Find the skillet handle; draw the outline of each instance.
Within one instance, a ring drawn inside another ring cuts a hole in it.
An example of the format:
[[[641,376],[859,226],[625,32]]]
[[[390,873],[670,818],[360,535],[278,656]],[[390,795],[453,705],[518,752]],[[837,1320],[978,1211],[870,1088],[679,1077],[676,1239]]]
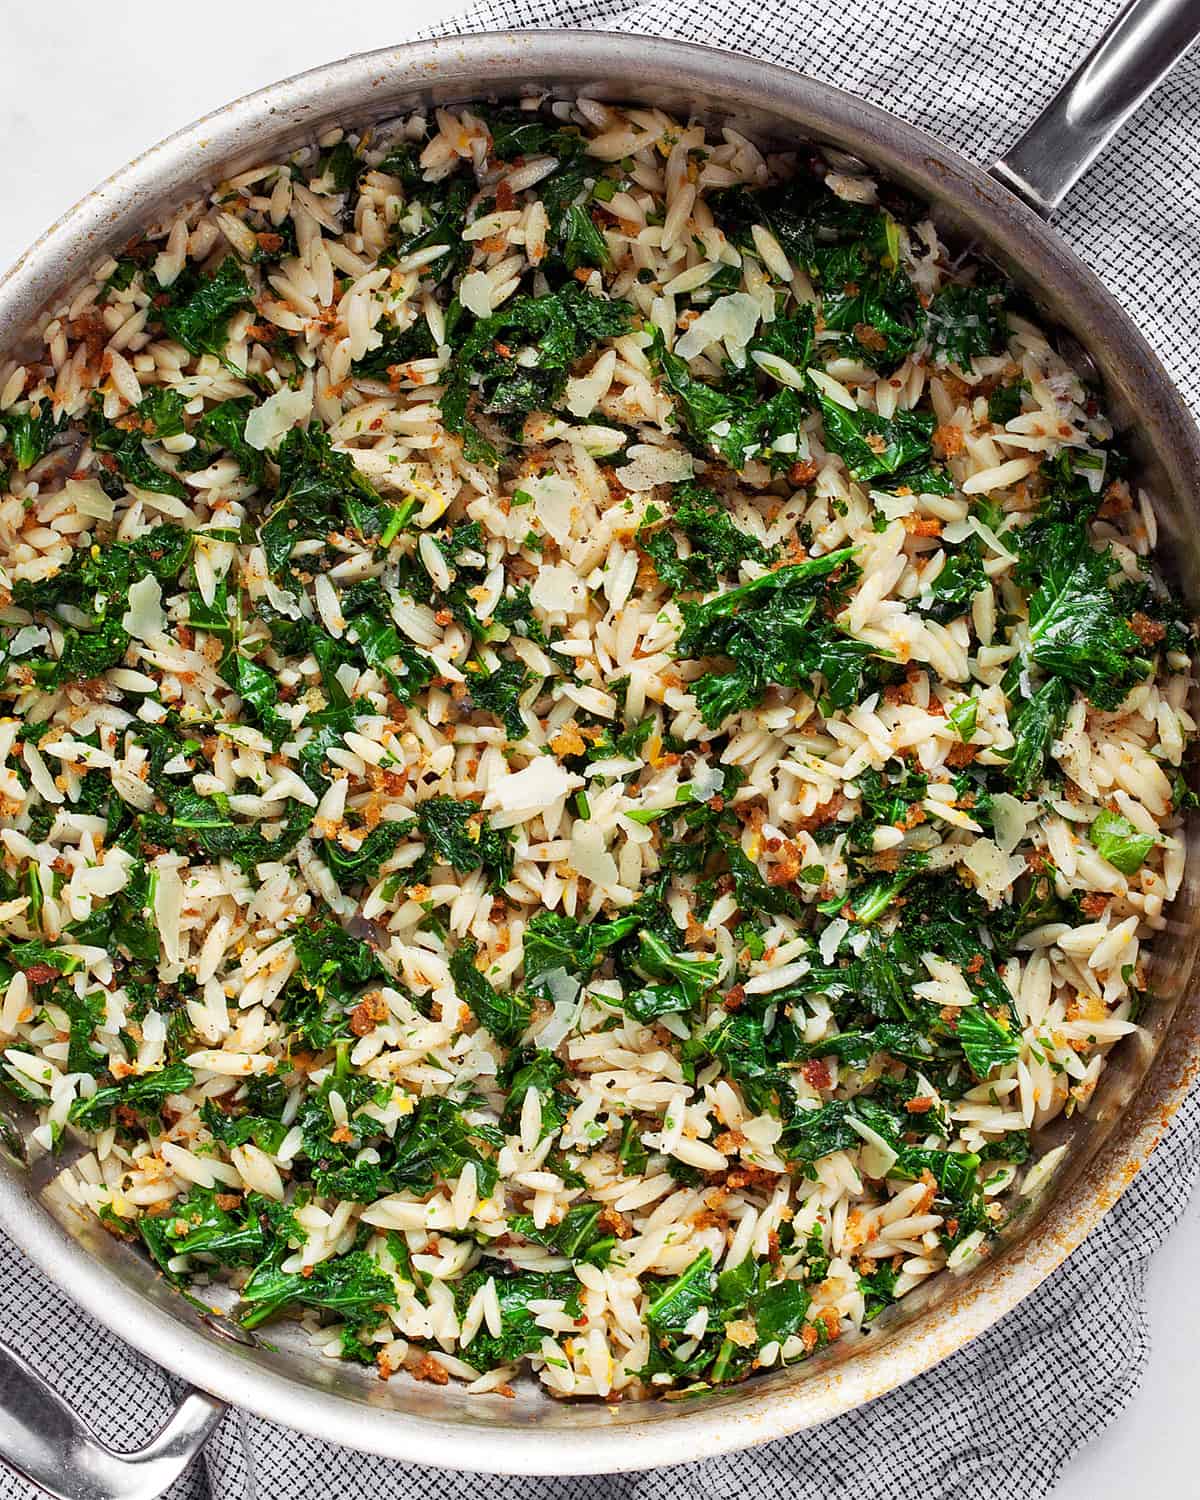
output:
[[[1200,37],[1200,0],[1131,0],[1074,74],[1014,146],[990,169],[992,174],[1044,218],[1050,218],[1071,189],[1129,117]]]
[[[164,1425],[144,1447],[122,1454],[101,1443],[90,1428],[21,1356],[0,1341],[0,1458],[58,1500],[156,1500],[191,1463],[225,1412],[224,1402],[191,1388]]]

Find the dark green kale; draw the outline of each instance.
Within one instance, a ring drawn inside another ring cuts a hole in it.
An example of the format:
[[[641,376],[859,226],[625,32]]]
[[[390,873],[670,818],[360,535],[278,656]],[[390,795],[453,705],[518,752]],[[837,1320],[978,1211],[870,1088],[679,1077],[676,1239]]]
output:
[[[988,579],[983,567],[983,550],[978,538],[973,535],[954,550],[947,549],[946,561],[929,587],[927,596],[923,591],[918,607],[922,614],[942,624],[947,624],[965,614],[970,608],[974,596],[988,585]]]
[[[169,1268],[172,1258],[187,1254],[225,1266],[254,1266],[241,1291],[238,1318],[244,1328],[252,1329],[287,1307],[306,1306],[332,1311],[347,1327],[342,1352],[369,1360],[370,1352],[358,1337],[378,1323],[378,1310],[393,1303],[395,1293],[391,1277],[365,1252],[357,1250],[322,1261],[304,1273],[286,1273],[280,1268],[289,1251],[289,1241],[297,1236],[293,1209],[252,1192],[238,1203],[210,1189],[195,1187],[160,1217],[142,1216],[136,1224],[153,1258],[172,1281],[183,1279]]]
[[[422,278],[433,285],[438,285],[456,276],[469,259],[472,245],[463,239],[468,207],[474,194],[474,182],[461,173],[456,173],[435,185],[426,185],[423,190],[428,195],[421,200],[423,227],[402,239],[380,262],[393,264],[436,245],[446,247],[445,252],[422,269]]]
[[[900,411],[891,419],[866,410],[851,411],[823,393],[820,398],[826,446],[844,460],[853,480],[892,492],[904,488],[917,493],[950,493],[952,486],[949,479],[932,461],[932,437],[936,420],[933,414],[910,410]]]
[[[477,433],[468,418],[468,408],[513,420],[537,411],[553,410],[573,365],[603,339],[621,336],[632,328],[633,309],[630,303],[591,296],[574,280],[555,292],[513,297],[491,316],[477,321],[458,349],[440,405],[445,428],[462,436],[468,460],[495,462],[494,450]],[[532,364],[521,354],[526,348],[535,351]]]
[[[14,462],[18,471],[27,471],[49,451],[54,439],[65,427],[67,419],[64,412],[55,419],[51,401],[41,401],[24,413],[6,413],[2,424],[7,433],[5,441],[11,450]]]
[[[611,265],[611,256],[606,242],[585,204],[573,204],[566,209],[563,228],[563,258],[568,270],[573,272],[581,267],[608,269]]]
[[[515,742],[526,738],[529,731],[520,706],[520,698],[535,680],[519,660],[506,660],[493,667],[487,667],[482,662],[472,661],[465,664],[464,673],[469,688],[470,702],[473,707],[491,713],[504,724],[508,738]]]
[[[218,670],[221,677],[240,697],[243,710],[248,718],[259,726],[277,748],[291,731],[290,723],[278,712],[279,684],[273,673],[257,663],[242,655],[232,645],[219,664]]]
[[[226,1266],[252,1265],[264,1254],[266,1238],[256,1210],[264,1201],[253,1195],[238,1204],[236,1210],[218,1205],[217,1198],[229,1196],[210,1188],[193,1186],[188,1193],[173,1202],[166,1213],[158,1216],[142,1215],[137,1221],[137,1227],[152,1257],[165,1274],[176,1279],[169,1266],[171,1259],[182,1255],[203,1254]]]
[[[406,365],[414,361],[433,358],[437,350],[427,319],[421,318],[402,331],[394,333],[386,333],[380,346],[353,363],[352,370],[355,375],[388,381],[393,367]],[[454,296],[443,315],[445,344],[453,347],[457,340],[459,326],[466,315],[458,298]]]
[[[196,438],[198,459],[188,455],[188,468],[203,467],[212,462],[216,451],[224,449],[236,460],[245,479],[255,485],[261,484],[264,476],[264,455],[245,441],[245,427],[247,418],[254,405],[253,397],[230,398],[208,409],[195,425],[192,435]]]
[[[802,374],[812,362],[815,332],[815,317],[811,306],[801,305],[793,311],[762,325],[761,330],[748,344],[748,356],[774,356],[785,361]],[[762,363],[769,373],[771,361],[768,357]]]
[[[108,618],[98,622],[91,630],[71,629],[65,632],[61,652],[57,662],[32,664],[35,677],[41,686],[49,688],[63,682],[95,679],[106,671],[121,664],[130,639],[117,618]]]
[[[1078,925],[1084,920],[1077,895],[1060,898],[1056,892],[1053,866],[1048,862],[1044,868],[1019,881],[1013,901],[991,915],[989,925],[992,938],[998,951],[1010,953],[1016,949],[1019,939],[1033,929],[1051,922],[1064,922],[1070,926]]]
[[[935,362],[955,364],[964,371],[972,369],[975,357],[1002,352],[1007,335],[1003,287],[986,284],[971,286],[948,284],[933,296],[927,311],[927,330],[930,352]]]
[[[542,1118],[541,1139],[558,1128],[565,1122],[569,1108],[558,1088],[566,1079],[566,1066],[549,1050],[522,1049],[513,1053],[501,1072],[498,1081],[508,1092],[501,1118],[501,1128],[510,1133],[518,1132],[525,1099],[530,1090],[536,1091],[540,1101]]]
[[[1142,633],[1139,637],[1151,648],[1160,652],[1189,653],[1193,640],[1193,628],[1183,601],[1177,598],[1167,585],[1147,574],[1136,579],[1121,578],[1114,591],[1116,606],[1121,615]]]
[[[739,909],[744,915],[753,919],[763,915],[787,915],[798,918],[803,914],[804,904],[787,886],[770,885],[736,839],[718,833],[716,842],[725,859]]]
[[[861,807],[866,810],[860,814],[864,826],[851,834],[852,842],[867,842],[871,831],[878,825],[905,826],[910,809],[926,797],[929,779],[920,771],[902,764],[896,774],[886,775],[868,766],[855,780]]]
[[[67,1013],[70,1023],[67,1063],[67,1071],[74,1073],[85,1073],[96,1076],[107,1068],[108,1061],[105,1054],[96,1050],[92,1044],[93,1035],[105,1018],[105,993],[99,990],[81,998],[76,996],[70,987],[64,986],[56,995],[56,1001]]]
[[[62,603],[86,613],[101,615],[119,605],[123,610],[129,585],[151,574],[163,582],[176,578],[191,557],[192,538],[180,527],[168,524],[152,529],[132,543],[110,542],[95,548],[76,548],[67,564],[53,575],[36,581],[16,580],[13,589],[14,602],[26,609],[48,611]]]
[[[628,914],[609,922],[582,923],[559,913],[539,912],[529,921],[524,934],[524,970],[527,984],[533,984],[541,975],[558,968],[583,979],[588,978],[604,953],[637,930],[640,918],[635,914]]]
[[[617,1243],[617,1239],[598,1224],[604,1205],[590,1202],[575,1202],[558,1223],[539,1228],[530,1214],[509,1215],[508,1224],[511,1231],[575,1262],[582,1262],[603,1267],[608,1264]]]
[[[151,1111],[168,1096],[185,1093],[195,1081],[194,1072],[184,1064],[174,1064],[153,1072],[129,1077],[113,1085],[99,1088],[91,1096],[78,1098],[71,1108],[69,1119],[83,1131],[94,1132],[102,1129],[109,1123],[112,1111],[118,1106],[131,1108],[139,1113]]]
[[[421,145],[412,141],[402,141],[390,148],[383,159],[374,170],[380,173],[398,178],[404,187],[409,190],[415,190],[425,185],[423,174],[419,161],[422,149]]]
[[[341,890],[372,883],[377,877],[382,866],[393,854],[398,845],[412,833],[412,820],[401,823],[381,823],[363,834],[354,850],[347,849],[340,840],[333,840],[327,837],[321,841],[322,858]]]
[[[1117,597],[1108,583],[1118,566],[1108,547],[1098,551],[1093,546],[1086,525],[1064,522],[1050,525],[1036,537],[1036,547],[1027,548],[1022,535],[1023,564],[1027,576],[1036,577],[1037,585],[1030,596],[1030,656],[1039,666],[1085,692],[1097,707],[1113,711],[1152,668],[1141,641],[1119,609]]]
[[[869,1274],[859,1273],[858,1285],[864,1299],[863,1326],[869,1326],[895,1299],[895,1289],[900,1273],[894,1268],[889,1260],[880,1260],[873,1263],[874,1268]]]
[[[998,385],[988,397],[988,418],[993,424],[1004,425],[1016,418],[1022,411],[1022,397],[1029,388],[1029,381],[1019,380],[1010,384]]]
[[[482,112],[492,138],[490,155],[497,161],[510,162],[519,157],[550,155],[562,160],[583,154],[587,142],[578,128],[549,118],[539,111],[508,106],[489,109]]]
[[[214,1139],[230,1148],[251,1142],[270,1155],[274,1155],[279,1149],[290,1127],[281,1120],[250,1113],[235,1115],[224,1114],[211,1100],[206,1100],[201,1109],[202,1117]]]
[[[429,1097],[420,1100],[407,1126],[397,1130],[394,1144],[395,1160],[391,1169],[393,1181],[399,1186],[421,1191],[430,1189],[436,1180],[455,1181],[469,1162],[473,1166],[481,1199],[490,1195],[497,1181],[497,1170],[492,1152],[502,1144],[502,1137],[494,1126],[468,1122],[458,1106],[447,1098]]]
[[[753,251],[755,247],[751,231],[755,224],[768,228],[789,258],[813,271],[817,248],[833,242],[858,241],[869,235],[885,258],[889,239],[894,237],[894,231],[877,208],[837,197],[815,173],[800,171],[786,182],[761,190],[739,187],[720,190],[710,195],[709,202],[718,225],[738,246]]]
[[[889,256],[883,265],[871,252],[869,241],[850,246],[820,247],[812,251],[811,262],[822,297],[821,309],[825,328],[848,335],[841,345],[842,352],[873,365],[882,361],[897,365],[920,341],[926,318],[911,281]]]
[[[715,587],[721,577],[736,576],[742,562],[748,560],[766,564],[773,562],[778,549],[768,549],[757,539],[736,526],[714,492],[692,481],[674,486],[674,508],[661,526],[656,518],[648,517],[637,532],[637,542],[650,556],[660,579],[672,590],[706,591]],[[681,558],[675,534],[680,531],[691,545],[688,555]]]
[[[302,1272],[285,1273],[274,1264],[259,1265],[241,1289],[240,1322],[244,1328],[253,1329],[284,1308],[293,1305],[317,1308],[334,1312],[344,1319],[379,1320],[369,1316],[394,1302],[395,1292],[392,1280],[372,1257],[362,1251],[352,1251],[320,1262]]]
[[[466,1002],[476,1019],[501,1045],[510,1046],[515,1045],[529,1024],[532,1014],[532,1000],[517,989],[498,992],[476,965],[477,945],[468,939],[453,952],[450,963],[451,974],[460,998]]]
[[[130,545],[114,541],[103,546],[75,549],[68,564],[50,577],[30,583],[19,579],[13,589],[13,601],[23,608],[53,616],[62,633],[62,648],[58,659],[25,659],[39,685],[53,687],[67,681],[91,679],[121,662],[131,639],[121,623],[128,606],[129,586],[151,574],[163,583],[177,577],[191,553],[191,537],[179,527],[168,525],[155,528]],[[66,611],[72,623],[64,624],[62,611]]]
[[[377,585],[365,601],[366,607],[348,618],[344,642],[356,650],[349,659],[359,659],[379,673],[402,703],[409,703],[434,679],[436,669],[431,659],[411,644],[392,623],[386,598]],[[332,639],[326,636],[323,642],[314,642],[314,650],[319,659],[322,650],[337,652],[337,643],[331,648],[324,645]],[[350,609],[350,599],[346,598],[346,608]]]
[[[418,826],[433,862],[448,865],[461,874],[482,868],[495,889],[503,887],[511,877],[513,856],[511,831],[493,829],[476,805],[447,797],[425,799],[417,808]]]
[[[354,937],[335,922],[328,920],[298,927],[293,931],[293,946],[299,966],[282,993],[279,1017],[290,1035],[306,1047],[319,1052],[349,1035],[349,1013],[363,989],[387,983],[387,976],[370,945]]]
[[[723,1014],[707,1031],[692,1036],[681,1049],[685,1064],[697,1063],[704,1059],[720,1061],[723,1070],[738,1083],[747,1101],[753,1109],[789,1116],[793,1113],[795,1096],[788,1079],[775,1058],[768,1054],[766,1031],[762,1015],[748,1009]]]
[[[484,1322],[469,1342],[461,1346],[461,1356],[475,1368],[484,1371],[519,1361],[522,1357],[540,1350],[545,1331],[536,1321],[529,1303],[544,1300],[561,1300],[570,1316],[578,1316],[580,1309],[579,1296],[580,1284],[572,1272],[541,1274],[529,1272],[504,1275],[493,1269],[480,1268],[472,1271],[454,1283],[455,1309],[461,1320],[475,1294],[491,1277],[495,1282],[503,1326],[499,1335],[492,1334]]]
[[[177,391],[158,389],[149,392],[137,408],[114,424],[105,420],[96,404],[87,417],[92,446],[102,456],[100,461],[107,474],[119,474],[124,481],[134,487],[183,499],[189,499],[189,491],[181,480],[150,457],[145,448],[145,439],[174,436],[184,431],[183,415],[184,399]]]
[[[74,941],[104,948],[118,956],[123,956],[138,968],[155,969],[159,959],[159,934],[152,918],[157,875],[139,860],[130,867],[128,882],[122,890],[96,906],[85,923],[74,924],[70,930]],[[114,794],[109,803],[109,819],[121,810],[121,799]]]
[[[842,709],[859,699],[873,648],[838,630],[822,608],[831,599],[837,599],[854,549],[845,549],[782,568],[702,603],[682,603],[684,625],[676,653],[685,658],[726,657],[733,667],[708,672],[692,685],[703,722],[715,729],[731,715],[760,702],[771,685],[810,688],[819,675],[826,700]]]
[[[1089,840],[1106,861],[1127,876],[1135,874],[1158,841],[1154,834],[1148,834],[1135,827],[1128,819],[1108,809],[1102,809],[1093,820],[1089,832]]]
[[[233,256],[228,256],[211,276],[192,270],[184,272],[166,292],[167,302],[161,313],[161,321],[168,335],[194,355],[209,353],[219,356],[223,355],[227,339],[228,323],[234,311],[243,306],[253,306],[251,288],[241,267]]]
[[[616,734],[613,727],[606,726],[595,739],[587,751],[588,762],[613,758],[628,759],[640,759],[645,745],[657,725],[654,715],[648,715],[630,727]]]
[[[493,624],[510,629],[544,647],[550,643],[543,627],[536,617],[530,596],[531,588],[529,584],[505,593],[498,603],[493,614]]]
[[[1041,780],[1052,743],[1063,727],[1071,702],[1071,690],[1067,680],[1052,676],[1039,686],[1030,697],[1019,701],[1010,719],[1010,725],[1015,741],[1008,763],[1008,774],[1014,793],[1020,797],[1028,795]]]
[[[278,498],[258,532],[271,573],[280,574],[287,568],[294,547],[302,540],[325,539],[330,532],[348,532],[368,540],[379,536],[386,529],[392,509],[385,505],[348,453],[334,450],[326,430],[314,423],[307,428],[294,427],[284,436],[275,456],[279,467]]]
[[[811,1299],[804,1282],[795,1279],[770,1283],[768,1268],[750,1257],[715,1275],[709,1250],[703,1250],[678,1278],[666,1283],[647,1309],[646,1319],[651,1335],[651,1352],[643,1378],[659,1373],[715,1385],[745,1377],[759,1349],[770,1343],[781,1344],[804,1327]],[[748,1346],[727,1336],[726,1327],[732,1323],[754,1323],[755,1341]],[[701,1312],[707,1313],[702,1336],[691,1332]]]
[[[461,522],[452,527],[446,536],[435,536],[434,540],[439,550],[451,565],[457,565],[465,552],[481,552],[485,544],[482,527],[478,521]]]
[[[193,772],[187,769],[168,775],[164,767],[182,750],[186,735],[179,734],[179,725],[137,723],[129,732],[150,751],[150,784],[167,809],[164,813],[141,813],[134,818],[137,845],[147,843],[216,860],[229,859],[248,874],[262,862],[278,860],[292,850],[311,826],[313,810],[294,800],[285,804],[276,818],[260,823],[236,823],[230,811],[228,798],[223,792],[210,797],[196,793],[191,784]]]
[[[363,165],[350,141],[343,139],[321,157],[319,165],[319,175],[327,177],[338,193],[347,194],[353,192]]]
[[[638,949],[618,964],[627,981],[622,1007],[644,1024],[663,1014],[692,1011],[715,984],[720,966],[717,960],[686,958],[675,952],[663,937],[651,931],[643,930],[638,933]],[[635,989],[634,981],[659,981]]]
[[[770,459],[772,467],[788,467],[796,449],[786,456],[775,454],[779,438],[796,434],[811,403],[809,395],[788,386],[766,397],[749,368],[724,380],[718,388],[693,375],[684,359],[667,350],[661,331],[652,327],[649,350],[681,411],[687,429],[694,439],[719,453],[736,471],[760,454]],[[762,337],[751,341],[747,351],[780,354],[786,347],[789,362],[808,358],[807,349],[798,346],[811,335],[811,310],[807,308],[790,319],[777,320]]]
[[[142,840],[182,852],[199,851],[213,860],[229,859],[246,873],[252,872],[260,863],[280,860],[295,847],[311,826],[312,810],[297,802],[290,802],[282,818],[282,826],[269,838],[259,823],[237,823],[217,799],[200,796],[187,789],[170,788],[168,815],[144,814],[137,819]]]
[[[370,1114],[362,1113],[363,1106],[386,1104],[392,1089],[367,1077],[350,1074],[340,1046],[338,1066],[319,1093],[309,1096],[296,1119],[303,1133],[301,1159],[309,1163],[314,1187],[320,1193],[367,1203],[394,1191],[430,1192],[438,1182],[455,1181],[469,1162],[473,1167],[481,1196],[487,1196],[496,1184],[496,1167],[490,1153],[502,1140],[493,1126],[468,1123],[459,1104],[445,1096],[423,1096],[390,1137]],[[348,1124],[340,1126],[330,1107],[329,1095],[336,1088],[348,1115]],[[377,1160],[361,1160],[364,1146],[370,1145]]]
[[[712,1268],[712,1253],[706,1249],[700,1252],[682,1274],[669,1283],[647,1308],[646,1321],[653,1340],[661,1344],[666,1341],[681,1341],[687,1328],[698,1311],[712,1306],[716,1289],[716,1280]]]
[[[1016,1060],[1019,1053],[1019,1037],[998,1021],[980,1005],[963,1008],[959,1015],[955,1035],[972,1070],[979,1079],[985,1080],[994,1068]]]

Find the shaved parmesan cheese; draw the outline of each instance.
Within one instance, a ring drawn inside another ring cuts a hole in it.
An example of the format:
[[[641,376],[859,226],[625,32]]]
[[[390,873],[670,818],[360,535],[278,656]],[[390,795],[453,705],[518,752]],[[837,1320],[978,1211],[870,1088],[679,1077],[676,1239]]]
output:
[[[50,640],[49,632],[41,626],[28,625],[20,628],[9,643],[8,655],[12,658],[20,657],[47,644]]]
[[[271,450],[294,425],[307,420],[311,413],[313,400],[311,379],[306,379],[299,389],[284,388],[251,411],[245,423],[245,439],[248,445],[260,451]]]
[[[523,769],[503,776],[485,793],[484,810],[516,815],[516,821],[523,821],[549,808],[557,801],[583,785],[583,778],[567,772],[564,767],[547,756],[540,756]]]
[[[609,887],[616,884],[618,879],[618,869],[616,861],[606,848],[603,835],[595,823],[576,819],[572,829],[570,863],[578,874],[602,887]]]
[[[694,462],[690,454],[681,449],[670,449],[647,444],[633,444],[628,451],[630,461],[615,471],[625,489],[635,492],[644,492],[659,484],[680,482],[691,478],[694,473]]]
[[[122,618],[122,628],[133,638],[147,642],[165,630],[166,618],[162,608],[160,584],[152,574],[148,574],[130,586],[128,594],[129,607]]]
[[[960,864],[974,877],[979,894],[995,909],[1004,900],[1013,881],[1024,871],[1026,861],[1005,854],[993,839],[981,838],[974,841],[963,856]]]
[[[579,497],[574,485],[558,474],[548,474],[521,481],[520,488],[531,497],[535,514],[548,534],[560,545],[570,537],[573,521],[578,512]]]
[[[531,587],[530,598],[534,605],[544,610],[568,613],[578,608],[585,598],[585,590],[575,570],[567,564],[542,565]]]
[[[744,367],[746,347],[755,334],[762,308],[756,298],[745,292],[737,292],[718,299],[694,320],[676,343],[675,351],[681,358],[690,359],[703,352],[711,345],[720,342],[735,365]]]
[[[723,769],[708,762],[700,762],[694,771],[691,784],[693,798],[699,802],[707,802],[722,791],[725,783],[725,774]]]
[[[492,287],[489,273],[482,271],[471,271],[462,278],[458,290],[459,302],[469,311],[479,318],[488,318],[493,311],[492,302]]]
[[[995,795],[992,802],[993,828],[997,845],[1003,854],[1010,855],[1023,838],[1030,823],[1036,819],[1038,811],[1037,804],[1024,804],[1006,792]]]
[[[538,1048],[554,1050],[577,1026],[583,1005],[583,995],[579,982],[560,966],[546,972],[539,978],[538,983],[543,986],[554,1007],[554,1013],[539,1032],[537,1038]]]
[[[68,478],[63,487],[64,497],[81,515],[100,520],[110,520],[114,513],[114,501],[106,495],[98,482],[94,480],[80,480]]]
[[[823,930],[818,941],[818,946],[823,964],[827,966],[832,963],[842,939],[849,930],[849,923],[843,917],[835,917]]]
[[[616,349],[607,349],[596,361],[587,375],[569,379],[566,386],[565,403],[568,410],[578,419],[586,419],[594,412],[598,403],[607,392],[611,384],[616,364]]]
[[[155,864],[157,875],[154,898],[154,918],[162,946],[165,962],[169,965],[178,964],[180,956],[180,921],[182,913],[183,890],[178,870],[179,860],[175,856],[159,857]]]

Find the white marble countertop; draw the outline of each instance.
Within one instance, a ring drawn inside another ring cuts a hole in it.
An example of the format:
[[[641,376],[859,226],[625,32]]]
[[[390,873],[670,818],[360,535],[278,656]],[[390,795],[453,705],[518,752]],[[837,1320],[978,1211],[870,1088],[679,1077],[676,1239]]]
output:
[[[128,4],[97,6],[86,0],[56,0],[55,4],[19,5],[5,4],[0,67],[0,268],[8,263],[80,196],[141,149],[233,97],[346,52],[386,46],[460,8],[460,0],[425,0],[422,5],[369,4],[357,7],[352,30],[338,25],[340,11],[316,0],[207,0],[201,11]],[[1148,1290],[1151,1336],[1145,1378],[1124,1415],[1072,1462],[1055,1493],[1055,1500],[1126,1500],[1133,1495],[1190,1494],[1199,1491],[1193,1447],[1195,1352],[1200,1336],[1200,1280],[1193,1275],[1193,1236],[1200,1234],[1199,1198],[1151,1268]]]

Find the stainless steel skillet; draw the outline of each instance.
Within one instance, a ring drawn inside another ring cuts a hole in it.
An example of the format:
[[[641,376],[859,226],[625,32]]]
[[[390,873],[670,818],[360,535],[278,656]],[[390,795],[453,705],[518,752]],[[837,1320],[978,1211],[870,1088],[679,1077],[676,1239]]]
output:
[[[24,1160],[19,1120],[0,1148],[0,1224],[90,1314],[195,1388],[149,1448],[124,1457],[105,1450],[28,1365],[0,1345],[0,1454],[53,1493],[76,1500],[157,1496],[197,1451],[228,1401],[298,1429],[395,1458],[471,1470],[557,1474],[606,1472],[690,1461],[796,1432],[857,1405],[918,1374],[987,1327],[1036,1286],[1080,1241],[1143,1163],[1200,1066],[1200,999],[1188,987],[1200,936],[1200,860],[1196,856],[1160,948],[1147,1038],[1116,1052],[1087,1118],[1056,1127],[1074,1146],[1049,1190],[1019,1216],[1000,1254],[965,1278],[944,1277],[908,1300],[885,1327],[798,1368],[774,1372],[701,1403],[566,1406],[525,1388],[510,1402],[372,1376],[313,1358],[303,1337],[284,1328],[259,1341],[189,1303],[157,1279],[146,1261],[76,1213],[54,1182],[54,1162]],[[155,147],[95,191],[43,237],[0,282],[0,347],[13,346],[37,315],[102,256],[206,183],[293,148],[332,123],[367,124],[420,104],[509,97],[531,90],[649,104],[732,123],[757,138],[778,143],[808,139],[853,153],[931,203],[938,219],[1000,262],[1090,355],[1158,499],[1165,557],[1194,608],[1200,601],[1200,438],[1185,406],[1134,325],[1044,221],[1134,107],[1200,32],[1200,0],[1136,0],[1048,109],[990,175],[913,127],[824,83],[743,57],[658,39],[596,33],[516,32],[410,45],[337,62],[242,99]]]

